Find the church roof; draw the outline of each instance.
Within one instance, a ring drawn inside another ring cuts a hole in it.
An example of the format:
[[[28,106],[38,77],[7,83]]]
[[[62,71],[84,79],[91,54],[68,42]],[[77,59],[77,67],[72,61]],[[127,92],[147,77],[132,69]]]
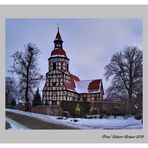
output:
[[[102,83],[101,85],[101,79],[97,79],[95,80],[87,80],[79,81],[75,81],[76,85],[76,89],[75,87],[76,92],[81,93],[96,93],[100,92],[101,88]]]
[[[69,83],[65,83],[65,88],[66,86],[67,90],[70,90],[76,92],[80,94],[85,93],[96,93],[100,92],[102,85],[102,81],[101,79],[91,80],[84,80],[80,81],[80,79],[76,76],[71,74],[71,82]]]
[[[65,50],[63,48],[60,48],[52,50],[51,55],[51,57],[58,56],[68,57],[67,56]]]
[[[71,73],[71,78],[76,81],[80,81],[79,77],[72,74]]]
[[[59,31],[59,26],[58,29],[54,42],[54,46],[55,46],[51,53],[51,57],[66,57],[67,58],[66,52],[65,51],[62,46],[63,42]]]
[[[59,27],[58,26],[58,31],[56,37],[55,36],[55,41],[58,41],[56,40],[61,41],[62,41],[62,39],[59,31]]]

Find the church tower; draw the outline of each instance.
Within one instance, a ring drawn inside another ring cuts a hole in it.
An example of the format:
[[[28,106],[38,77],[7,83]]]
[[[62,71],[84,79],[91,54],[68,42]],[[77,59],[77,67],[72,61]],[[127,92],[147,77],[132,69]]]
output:
[[[92,104],[93,108],[98,108],[98,110],[100,110],[102,103],[104,91],[103,90],[103,84],[101,79],[86,80],[82,80],[82,82],[77,76],[70,73],[69,70],[69,59],[67,56],[66,52],[63,47],[63,42],[62,38],[60,34],[59,27],[58,28],[57,33],[54,42],[54,48],[51,52],[51,54],[49,58],[48,59],[48,71],[46,74],[46,81],[44,87],[42,91],[42,104],[44,105],[48,105],[52,107],[55,106],[57,107],[61,105],[63,101],[73,101],[77,103],[84,102],[86,102]]]
[[[59,31],[59,27],[58,26],[58,31],[56,37],[54,41],[54,48],[52,52],[51,51],[51,55],[49,59],[48,58],[49,64],[48,62],[49,66],[49,71],[54,70],[59,70],[65,72],[63,71],[68,71],[69,63],[69,59],[67,57],[65,50],[63,48],[63,44],[62,46],[63,42]]]
[[[70,83],[71,81],[71,75],[69,71],[69,60],[64,49],[63,48],[63,41],[60,34],[59,30],[59,26],[57,32],[54,42],[54,48],[51,53],[51,55],[48,60],[48,71],[46,74],[46,81],[45,85],[43,89],[43,96],[42,98],[43,104],[57,106],[59,105],[60,101],[65,100],[66,100],[66,96],[67,94],[66,89],[64,84],[66,83]]]

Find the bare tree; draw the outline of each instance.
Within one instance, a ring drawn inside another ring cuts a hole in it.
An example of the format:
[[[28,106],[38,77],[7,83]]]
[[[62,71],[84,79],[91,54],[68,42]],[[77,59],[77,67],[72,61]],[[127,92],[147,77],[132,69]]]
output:
[[[43,75],[39,74],[38,64],[37,61],[37,57],[39,53],[39,49],[37,48],[35,44],[29,43],[25,46],[25,50],[24,52],[20,51],[15,52],[12,56],[13,60],[13,64],[11,68],[11,72],[12,72],[16,73],[19,79],[19,87],[21,94],[22,92],[22,97],[23,95],[25,96],[26,106],[26,110],[29,110],[29,106],[30,102],[29,98],[32,93],[34,88],[38,85],[39,81],[42,80],[42,76]]]
[[[117,93],[121,95],[127,95],[128,97],[129,105],[128,109],[130,114],[132,113],[133,105],[133,98],[134,96],[137,92],[138,90],[141,94],[142,93],[142,89],[141,89],[143,85],[143,76],[142,78],[143,72],[143,58],[142,51],[140,50],[136,47],[127,47],[121,52],[119,52],[114,55],[113,56],[110,63],[105,67],[105,74],[104,74],[107,80],[111,77],[112,77],[112,83],[110,87],[109,86],[110,91],[116,92]],[[140,85],[140,88],[139,87]]]

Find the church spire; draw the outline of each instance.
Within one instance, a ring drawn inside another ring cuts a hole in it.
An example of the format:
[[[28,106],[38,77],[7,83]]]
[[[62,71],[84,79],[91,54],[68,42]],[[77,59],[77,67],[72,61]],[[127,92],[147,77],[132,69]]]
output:
[[[60,34],[59,27],[58,25],[57,29],[57,33],[54,41],[54,48],[51,53],[51,57],[55,56],[53,57],[57,56],[62,57],[66,57],[67,58],[66,52],[65,51],[62,46],[63,42]]]
[[[55,40],[54,39],[55,48],[62,48],[62,43],[63,43],[59,30],[59,25],[57,28],[57,31],[58,29],[57,34]]]

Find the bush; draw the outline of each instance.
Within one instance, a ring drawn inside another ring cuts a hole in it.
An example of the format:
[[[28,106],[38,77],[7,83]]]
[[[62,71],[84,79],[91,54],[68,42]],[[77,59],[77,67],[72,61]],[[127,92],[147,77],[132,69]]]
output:
[[[102,114],[98,117],[101,119],[105,116]]]
[[[61,101],[61,105],[62,109],[69,112],[72,117],[75,117],[75,111],[76,105],[78,102],[76,101]],[[90,103],[88,102],[79,102],[80,108],[81,111],[80,114],[81,117],[88,113],[90,108]]]
[[[75,119],[72,121],[77,122],[80,120]]]
[[[137,120],[141,120],[142,118],[142,114],[138,114],[136,115],[135,116],[136,121]]]
[[[71,116],[69,112],[68,111],[64,111],[62,114],[63,117],[70,118]]]
[[[58,120],[63,120],[65,118],[61,117],[57,117]]]

